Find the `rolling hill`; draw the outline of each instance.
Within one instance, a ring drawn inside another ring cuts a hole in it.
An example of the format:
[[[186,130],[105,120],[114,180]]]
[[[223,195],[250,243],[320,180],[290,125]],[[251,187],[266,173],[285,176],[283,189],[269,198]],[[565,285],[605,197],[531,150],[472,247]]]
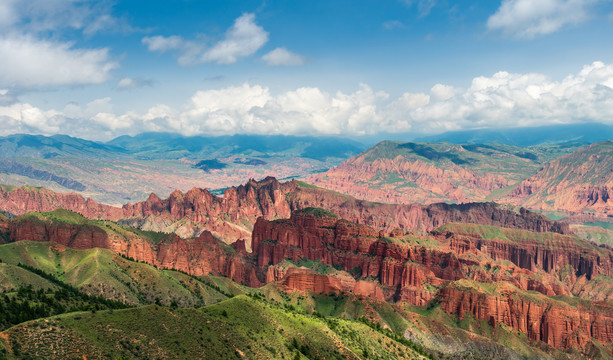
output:
[[[613,141],[605,141],[581,148],[572,153],[553,160],[544,165],[536,174],[524,180],[509,194],[502,201],[540,210],[575,212],[588,211],[613,217]]]
[[[312,184],[373,201],[400,203],[421,202],[419,203],[484,201],[498,198],[524,179],[533,174],[546,162],[558,156],[572,152],[576,145],[544,146],[525,148],[499,144],[459,145],[447,143],[407,143],[384,141],[324,173],[314,174],[305,181]]]

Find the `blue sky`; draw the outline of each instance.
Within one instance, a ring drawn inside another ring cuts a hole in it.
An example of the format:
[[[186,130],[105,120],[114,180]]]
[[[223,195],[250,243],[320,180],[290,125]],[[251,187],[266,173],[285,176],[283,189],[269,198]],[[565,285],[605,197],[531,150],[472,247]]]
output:
[[[515,0],[467,2],[446,0],[328,1],[217,1],[175,0],[158,1],[0,0],[0,136],[13,133],[64,134],[100,140],[147,131],[161,131],[213,135],[241,133],[319,135],[370,135],[378,133],[433,133],[462,129],[523,126],[594,121],[613,124],[613,3],[609,0]]]

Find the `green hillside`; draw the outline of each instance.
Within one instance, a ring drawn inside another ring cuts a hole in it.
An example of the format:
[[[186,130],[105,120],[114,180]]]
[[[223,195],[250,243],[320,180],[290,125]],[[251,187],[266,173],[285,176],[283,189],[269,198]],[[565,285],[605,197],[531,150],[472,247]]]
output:
[[[109,250],[101,249],[76,250],[42,242],[21,241],[0,246],[0,289],[7,291],[13,290],[21,286],[31,285],[34,290],[51,288],[50,283],[36,274],[29,272],[17,265],[24,264],[43,271],[72,286],[90,295],[100,296],[134,305],[158,303],[168,305],[174,302],[181,306],[201,306],[227,299],[229,294],[244,294],[243,288],[212,277],[198,278],[173,270],[161,270],[147,264],[131,261],[115,254]]]
[[[27,323],[11,328],[0,343],[9,359],[24,358],[66,359],[75,357],[125,359],[141,358],[156,359],[363,359],[367,358],[384,359],[419,359],[424,357],[414,350],[408,342],[392,338],[362,322],[327,318],[290,310],[277,303],[262,300],[257,297],[239,296],[220,303],[197,309],[191,308],[170,308],[153,305],[123,310],[75,313]]]

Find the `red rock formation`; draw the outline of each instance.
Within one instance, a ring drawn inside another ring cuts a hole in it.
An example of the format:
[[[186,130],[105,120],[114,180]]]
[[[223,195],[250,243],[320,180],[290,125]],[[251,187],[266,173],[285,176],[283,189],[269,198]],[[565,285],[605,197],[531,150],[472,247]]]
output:
[[[535,291],[548,296],[570,295],[569,287],[590,283],[589,279],[599,275],[611,277],[612,251],[571,237],[552,233],[542,234],[513,229],[480,227],[467,224],[451,224],[428,235],[410,235],[406,239],[385,237],[385,232],[315,211],[307,210],[293,213],[289,219],[267,221],[263,218],[257,219],[252,238],[253,252],[249,255],[242,240],[230,246],[216,239],[210,232],[204,231],[197,238],[183,239],[175,236],[156,245],[136,235],[119,234],[94,224],[78,225],[53,222],[31,215],[9,221],[11,240],[51,241],[78,249],[101,247],[164,268],[178,269],[194,275],[217,274],[254,287],[274,280],[288,291],[309,291],[317,293],[349,293],[378,300],[405,301],[421,306],[440,302],[442,310],[462,318],[467,314],[494,324],[503,323],[516,330],[524,332],[534,341],[543,341],[557,348],[584,347],[593,338],[604,343],[612,342],[613,310],[603,305],[596,312],[583,301],[571,306],[530,291]],[[287,259],[297,262],[307,259],[320,261],[335,269],[324,274],[291,265]],[[506,282],[502,289],[488,292],[466,284]],[[568,271],[570,279],[556,279],[555,272]],[[496,266],[499,271],[485,271],[486,267]],[[559,280],[569,281],[568,286]]]
[[[91,199],[85,199],[81,195],[74,193],[57,193],[44,188],[36,188],[28,186],[13,188],[4,187],[0,186],[0,209],[16,215],[21,215],[31,211],[46,212],[61,208],[73,211],[81,214],[89,218],[103,218],[112,220],[116,220],[124,216],[120,208],[97,203]]]
[[[309,183],[356,197],[365,200],[399,204],[416,202],[428,204],[437,202],[454,201],[464,202],[477,201],[482,201],[494,190],[503,188],[509,185],[509,181],[500,175],[483,172],[477,172],[465,167],[450,163],[443,167],[439,164],[418,160],[409,160],[400,155],[392,159],[380,158],[371,161],[368,153],[357,156],[324,173],[312,175],[307,179]],[[396,182],[387,183],[383,181],[376,181],[383,174],[393,174],[402,180],[401,184],[407,182],[411,184],[403,187]],[[378,185],[375,189],[372,184]]]
[[[499,229],[500,233],[508,238],[485,238],[478,233],[481,227],[468,224],[452,224],[442,230],[434,231],[434,235],[448,239],[450,248],[457,254],[477,250],[495,260],[508,260],[520,268],[532,271],[543,271],[549,273],[553,273],[569,267],[573,270],[576,277],[585,275],[588,280],[599,275],[613,277],[613,252],[609,250],[570,236],[553,233],[536,234],[525,231]]]
[[[606,141],[581,148],[570,154],[556,159],[544,165],[536,174],[521,182],[503,201],[528,207],[533,209],[563,211],[578,213],[589,211],[592,215],[596,213],[602,217],[613,216],[613,142]]]
[[[246,239],[248,249],[253,225],[259,216],[268,220],[290,217],[290,212],[308,207],[323,207],[350,221],[364,224],[386,231],[428,231],[450,222],[476,222],[483,224],[519,228],[534,231],[551,231],[565,233],[570,232],[567,225],[551,221],[539,215],[523,211],[519,213],[503,209],[492,203],[454,205],[436,204],[425,206],[416,204],[406,205],[397,205],[370,203],[325,190],[312,188],[301,188],[295,180],[281,184],[275,178],[268,178],[258,182],[251,180],[246,185],[228,189],[223,197],[213,196],[208,190],[195,188],[185,193],[176,190],[164,201],[152,193],[145,202],[124,205],[122,209],[96,203],[90,199],[86,200],[77,194],[58,194],[47,190],[24,187],[9,190],[0,188],[0,208],[18,215],[30,211],[50,211],[59,207],[77,212],[89,218],[120,219],[130,225],[149,230],[159,230],[169,228],[187,238],[205,229],[230,244],[238,239]],[[172,224],[183,224],[188,220],[196,226],[183,231]]]
[[[329,265],[341,268],[359,278],[377,277],[381,285],[379,290],[370,288],[367,292],[389,299],[410,300],[415,304],[424,305],[434,296],[422,288],[426,282],[438,284],[463,277],[459,271],[461,265],[454,255],[418,246],[414,247],[400,243],[388,243],[386,238],[379,238],[379,232],[369,227],[326,216],[320,217],[307,213],[295,212],[289,220],[266,221],[260,218],[253,229],[253,252],[257,255],[258,267],[265,268],[269,265],[275,265],[287,258],[297,262],[301,259],[320,260]],[[287,274],[267,270],[266,280],[276,279]],[[366,285],[360,284],[359,288],[363,293]]]
[[[494,326],[501,323],[526,334],[531,341],[542,341],[555,348],[568,349],[577,348],[582,349],[594,339],[603,344],[613,342],[613,307],[602,303],[597,305],[597,309],[587,309],[580,306],[576,307],[560,302],[552,301],[544,296],[533,299],[522,297],[512,286],[508,286],[499,293],[490,295],[470,288],[463,288],[455,286],[448,286],[439,291],[438,296],[442,309],[450,314],[455,314],[462,320],[468,313],[477,319],[489,321]]]
[[[237,282],[255,287],[261,285],[256,276],[254,267],[244,260],[242,255],[231,247],[214,238],[210,232],[205,231],[196,238],[185,239],[175,236],[169,241],[154,245],[149,241],[138,236],[122,235],[95,226],[85,225],[78,225],[40,221],[24,220],[18,218],[9,225],[10,237],[12,241],[52,241],[76,249],[106,248],[116,253],[163,268],[176,269],[195,275],[206,275],[210,273],[225,276]]]
[[[266,282],[279,281],[285,289],[321,293],[344,292],[394,301],[406,301],[419,306],[427,305],[435,299],[442,304],[442,310],[463,318],[467,313],[480,320],[490,321],[494,325],[501,323],[527,334],[530,339],[544,342],[556,348],[567,349],[573,347],[584,348],[593,338],[606,343],[613,341],[613,309],[606,306],[599,312],[582,305],[567,305],[544,296],[571,296],[570,288],[573,282],[589,282],[590,278],[600,276],[612,277],[613,251],[568,236],[552,233],[535,233],[512,229],[473,227],[469,224],[453,224],[431,234],[439,245],[430,248],[384,237],[372,228],[327,216],[317,216],[304,212],[295,212],[289,220],[268,221],[261,219],[256,223],[253,233],[253,250]],[[347,274],[340,278],[332,274],[318,274],[311,270],[280,267],[286,258],[296,262],[302,259],[318,260],[352,274],[357,281],[347,281]],[[474,287],[458,286],[458,284],[490,283],[505,284],[499,293],[476,292]],[[573,279],[565,286],[554,274],[569,271]],[[480,235],[479,231],[497,231],[500,237]],[[484,271],[482,265],[499,267],[497,271]],[[489,259],[484,265],[472,258]],[[378,280],[365,282],[366,277]],[[507,260],[511,265],[503,265]],[[539,292],[532,295],[528,291]]]

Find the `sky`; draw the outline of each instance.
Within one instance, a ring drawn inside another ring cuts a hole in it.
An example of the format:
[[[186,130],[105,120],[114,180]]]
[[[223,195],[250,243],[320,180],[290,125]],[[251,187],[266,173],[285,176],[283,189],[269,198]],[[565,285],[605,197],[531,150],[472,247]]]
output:
[[[594,122],[613,124],[613,0],[494,0],[472,1],[432,0],[266,0],[262,1],[134,0],[0,0],[0,136],[21,133],[50,135],[61,134],[102,141],[143,132],[170,132],[188,135],[265,134],[359,136],[400,133],[431,134],[457,130]]]

